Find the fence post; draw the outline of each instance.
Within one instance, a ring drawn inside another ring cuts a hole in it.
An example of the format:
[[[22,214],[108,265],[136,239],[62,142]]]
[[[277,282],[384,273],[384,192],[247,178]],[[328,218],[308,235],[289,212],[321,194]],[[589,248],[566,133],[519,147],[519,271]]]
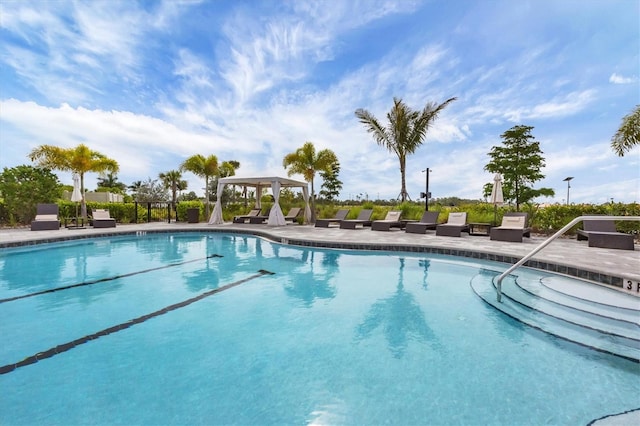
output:
[[[136,200],[134,203],[134,223],[137,224],[138,222],[138,203]]]
[[[151,202],[147,202],[147,223],[150,223],[151,221]]]
[[[167,206],[167,211],[168,223],[171,223],[171,204],[173,203],[168,203]]]

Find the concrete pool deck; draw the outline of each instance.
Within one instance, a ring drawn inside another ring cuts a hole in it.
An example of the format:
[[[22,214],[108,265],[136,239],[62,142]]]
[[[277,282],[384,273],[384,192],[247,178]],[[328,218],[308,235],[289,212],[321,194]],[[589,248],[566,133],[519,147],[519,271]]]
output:
[[[352,230],[335,227],[325,228],[316,228],[310,225],[297,225],[275,226],[227,223],[220,225],[157,222],[145,224],[120,224],[115,228],[62,229],[47,231],[32,231],[28,228],[10,228],[0,229],[0,248],[103,235],[114,235],[148,231],[153,232],[189,231],[200,232],[238,232],[255,234],[280,242],[309,246],[324,247],[422,252],[439,252],[476,258],[486,258],[513,263],[530,252],[547,239],[541,235],[523,239],[522,243],[492,241],[486,236],[471,236],[465,233],[459,238],[454,237],[436,236],[434,231],[428,231],[426,235],[409,234],[399,230],[388,231],[372,231],[369,227]],[[574,238],[558,238],[534,256],[533,260],[541,263],[540,268],[575,276],[599,283],[618,285],[629,280],[636,284],[640,283],[640,246],[635,245],[635,250],[622,250],[588,247],[587,241],[578,241]]]

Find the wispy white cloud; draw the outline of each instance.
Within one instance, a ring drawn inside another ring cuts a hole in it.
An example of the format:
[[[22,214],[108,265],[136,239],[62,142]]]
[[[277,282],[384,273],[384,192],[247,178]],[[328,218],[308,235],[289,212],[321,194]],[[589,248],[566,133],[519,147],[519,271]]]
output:
[[[616,73],[613,73],[609,78],[609,82],[615,84],[630,84],[634,83],[638,81],[637,77],[625,77]]]

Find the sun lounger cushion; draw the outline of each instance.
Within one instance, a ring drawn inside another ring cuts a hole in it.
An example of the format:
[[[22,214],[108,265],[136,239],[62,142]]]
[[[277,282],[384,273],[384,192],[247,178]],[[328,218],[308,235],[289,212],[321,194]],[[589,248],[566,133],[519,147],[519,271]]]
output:
[[[443,224],[437,225],[436,230],[436,236],[443,236],[460,237],[462,231],[468,231],[468,225],[466,224],[466,220],[467,212],[450,212],[447,223]]]

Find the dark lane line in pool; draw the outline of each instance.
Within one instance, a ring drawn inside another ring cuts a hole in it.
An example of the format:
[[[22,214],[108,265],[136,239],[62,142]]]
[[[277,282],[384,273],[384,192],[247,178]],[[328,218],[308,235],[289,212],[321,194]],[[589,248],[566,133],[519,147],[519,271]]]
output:
[[[97,332],[57,346],[28,357],[17,363],[0,366],[0,375],[9,373],[20,367],[26,366],[67,351],[77,346],[96,339],[128,328],[136,324],[142,323],[150,319],[189,305],[203,299],[265,275],[273,275],[276,273],[261,269],[257,273],[243,279],[209,291],[203,293],[190,299],[168,306],[164,308],[128,321],[102,330]]]
[[[96,280],[79,283],[36,292],[8,298],[0,299],[0,304],[26,298],[32,297],[64,290],[101,283],[145,273],[195,262],[213,258],[219,258],[223,257],[222,255],[214,254],[206,257],[179,262],[148,269],[110,277],[102,278]]]

